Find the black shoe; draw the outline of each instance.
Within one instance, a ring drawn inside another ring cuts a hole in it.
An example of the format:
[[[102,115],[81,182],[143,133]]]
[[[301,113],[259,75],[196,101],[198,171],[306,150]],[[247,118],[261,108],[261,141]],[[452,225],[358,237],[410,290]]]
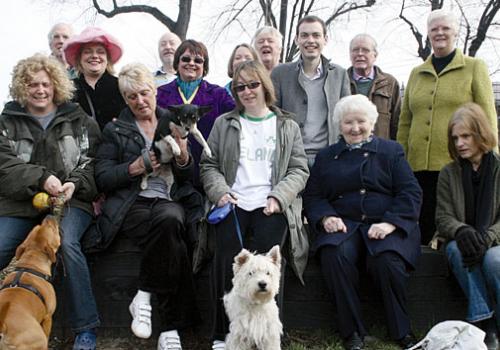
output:
[[[497,350],[499,345],[499,341],[497,331],[495,330],[490,330],[492,331],[487,331],[485,337],[484,342],[487,347],[488,350]]]
[[[403,348],[401,349],[406,349],[410,348],[418,343],[418,342],[414,335],[411,332],[402,338],[398,340],[398,344]]]
[[[479,324],[480,328],[486,333],[485,337],[484,342],[487,347],[488,350],[497,350],[499,345],[499,341],[497,332],[495,319],[493,317],[486,320],[481,321]]]
[[[364,348],[364,344],[363,340],[358,333],[359,332],[354,332],[352,335],[344,340],[344,348],[347,350],[363,350]]]

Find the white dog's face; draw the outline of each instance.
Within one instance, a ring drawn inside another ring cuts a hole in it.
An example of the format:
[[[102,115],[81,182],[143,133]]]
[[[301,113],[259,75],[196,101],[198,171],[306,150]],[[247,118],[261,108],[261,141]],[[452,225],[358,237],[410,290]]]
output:
[[[241,297],[252,303],[266,303],[273,299],[275,295],[279,292],[280,277],[281,259],[281,255],[279,250],[279,246],[275,246],[265,255],[255,255],[244,249],[235,257],[233,267],[234,276],[233,279],[234,290]]]

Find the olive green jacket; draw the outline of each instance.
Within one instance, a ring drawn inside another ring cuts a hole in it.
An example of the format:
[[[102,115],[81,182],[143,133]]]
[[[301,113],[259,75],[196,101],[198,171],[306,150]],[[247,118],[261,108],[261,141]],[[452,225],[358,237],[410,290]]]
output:
[[[302,275],[307,263],[309,246],[307,234],[301,219],[302,205],[302,199],[300,193],[305,187],[309,174],[306,157],[298,124],[294,121],[289,113],[282,111],[276,107],[270,107],[277,116],[277,134],[275,162],[273,166],[271,182],[272,189],[269,195],[277,199],[281,208],[285,208],[283,213],[288,220],[291,266],[302,282]],[[203,155],[200,164],[200,178],[209,201],[215,204],[226,193],[230,192],[231,187],[235,182],[240,156],[240,134],[241,128],[239,113],[236,109],[217,118],[208,140],[209,145],[212,151],[212,157],[207,157]]]
[[[498,135],[496,113],[492,85],[486,64],[480,59],[464,56],[460,50],[456,48],[456,54],[452,60],[438,76],[435,71],[430,57],[422,64],[413,69],[404,92],[403,104],[398,127],[397,141],[402,144],[409,163],[414,171],[439,171],[451,161],[447,148],[447,125],[453,114],[459,107],[468,102],[475,102],[482,107],[491,123],[495,135]]]
[[[446,242],[453,240],[458,229],[467,225],[465,222],[465,213],[464,194],[462,182],[461,168],[458,162],[452,162],[444,167],[439,174],[437,189],[436,223],[437,231],[435,237],[441,242]],[[493,169],[494,177],[493,194],[491,223],[486,232],[490,245],[496,245],[500,244],[500,159],[496,155]]]

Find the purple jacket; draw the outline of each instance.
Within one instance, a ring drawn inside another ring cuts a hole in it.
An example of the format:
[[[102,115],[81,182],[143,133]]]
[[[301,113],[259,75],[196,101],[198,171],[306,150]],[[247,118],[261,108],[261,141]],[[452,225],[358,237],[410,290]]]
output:
[[[191,103],[200,106],[212,106],[211,111],[201,118],[197,124],[198,128],[203,135],[207,140],[216,118],[222,114],[230,111],[234,109],[235,105],[233,98],[227,92],[224,88],[206,81],[202,79],[197,94]],[[170,105],[177,105],[184,104],[178,90],[177,82],[175,80],[170,83],[159,87],[157,91],[157,103],[159,107],[167,108]],[[199,163],[202,151],[201,145],[191,136],[189,136],[191,151],[195,162],[194,177],[194,186],[201,188],[199,180]]]

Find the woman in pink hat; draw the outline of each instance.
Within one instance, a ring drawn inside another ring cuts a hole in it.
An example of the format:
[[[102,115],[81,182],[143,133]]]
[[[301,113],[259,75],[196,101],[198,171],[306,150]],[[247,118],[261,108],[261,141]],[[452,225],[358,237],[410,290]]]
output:
[[[102,131],[107,122],[118,116],[121,110],[125,107],[125,103],[119,91],[117,78],[113,75],[113,65],[119,60],[122,55],[122,48],[118,40],[98,27],[88,27],[82,33],[71,38],[64,44],[64,53],[66,61],[77,70],[78,74],[77,78],[73,80],[76,90],[74,101],[79,103],[88,114],[97,121]]]

